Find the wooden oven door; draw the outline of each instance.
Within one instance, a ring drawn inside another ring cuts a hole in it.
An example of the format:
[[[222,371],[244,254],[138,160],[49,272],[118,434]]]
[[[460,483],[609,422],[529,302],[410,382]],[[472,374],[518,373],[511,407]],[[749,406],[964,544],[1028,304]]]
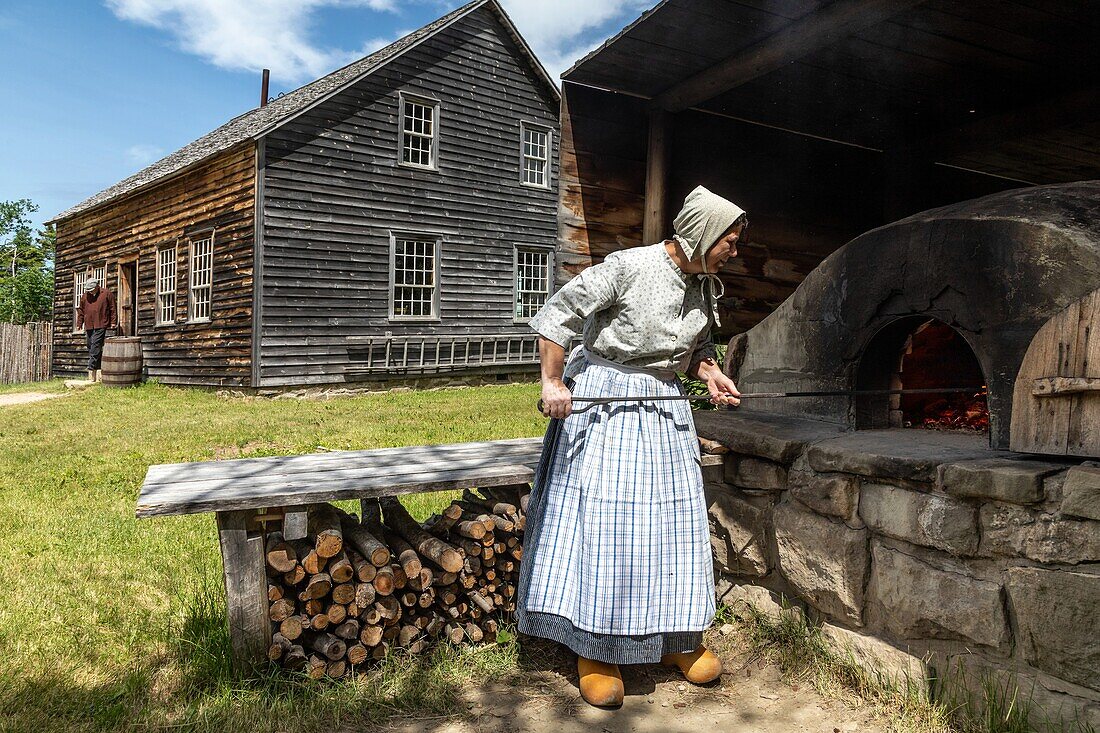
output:
[[[1057,314],[1039,329],[1026,353],[1015,382],[1010,433],[1010,450],[1022,452],[1100,458],[1100,303],[1100,290],[1096,290]]]

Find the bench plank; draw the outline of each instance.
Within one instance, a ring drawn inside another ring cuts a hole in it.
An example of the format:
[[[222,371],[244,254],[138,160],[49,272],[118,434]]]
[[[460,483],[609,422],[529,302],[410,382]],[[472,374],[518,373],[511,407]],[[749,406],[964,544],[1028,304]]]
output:
[[[154,465],[149,468],[145,484],[168,483],[191,478],[240,476],[247,477],[255,474],[258,465],[262,465],[265,472],[280,469],[293,472],[300,466],[352,465],[359,461],[377,466],[395,465],[437,456],[456,457],[478,454],[489,457],[515,451],[523,452],[533,449],[541,449],[542,438],[522,438],[485,442],[398,447],[351,451],[336,451],[299,455]]]
[[[531,482],[541,453],[541,437],[491,442],[396,448],[170,465],[151,467],[138,499],[136,517],[143,517],[273,507],[293,507],[328,501],[389,496],[410,493],[497,486]],[[721,464],[721,456],[702,455],[703,466]]]

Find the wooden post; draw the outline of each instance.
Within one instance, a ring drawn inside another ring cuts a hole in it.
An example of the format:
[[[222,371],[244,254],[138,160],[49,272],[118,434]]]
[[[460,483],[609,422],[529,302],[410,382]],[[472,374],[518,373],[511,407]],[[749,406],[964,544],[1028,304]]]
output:
[[[668,125],[670,115],[662,110],[652,110],[649,114],[649,124],[645,189],[645,206],[643,220],[642,246],[662,242],[666,235],[665,229],[667,214],[667,184],[669,160]]]
[[[265,570],[264,539],[259,532],[248,533],[248,523],[256,510],[233,510],[216,512],[226,590],[228,623],[234,663],[242,670],[266,659],[267,651],[271,643],[271,629],[268,617],[267,580]]]
[[[308,506],[296,506],[292,507],[286,507],[283,519],[283,534],[285,539],[290,540],[302,539],[307,537],[308,533]]]

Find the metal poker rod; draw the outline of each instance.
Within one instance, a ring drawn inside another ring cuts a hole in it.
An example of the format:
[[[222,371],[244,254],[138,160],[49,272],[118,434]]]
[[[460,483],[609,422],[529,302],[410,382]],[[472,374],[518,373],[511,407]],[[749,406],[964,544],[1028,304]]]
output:
[[[967,387],[937,388],[847,390],[741,393],[738,399],[785,398],[841,396],[865,396],[890,395],[977,393],[986,391],[986,385]],[[699,401],[711,401],[710,395],[655,395],[649,396],[599,397],[588,397],[576,396],[572,397],[572,402],[589,403],[585,407],[573,410],[574,413],[583,412],[597,405],[622,402]],[[543,413],[544,403],[540,398],[536,408]]]

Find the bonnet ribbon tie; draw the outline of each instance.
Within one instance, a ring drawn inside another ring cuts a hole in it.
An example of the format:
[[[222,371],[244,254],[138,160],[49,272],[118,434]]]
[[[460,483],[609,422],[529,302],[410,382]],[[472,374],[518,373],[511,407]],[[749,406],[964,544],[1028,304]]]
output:
[[[709,308],[709,314],[713,319],[714,325],[720,327],[721,323],[719,318],[717,300],[725,295],[725,284],[717,274],[704,272],[698,275],[701,286],[700,292],[703,300]],[[685,252],[693,250],[691,243],[685,238],[678,234],[674,234],[673,239],[677,241]],[[703,257],[703,267],[706,269],[705,252]]]
[[[716,327],[720,327],[721,323],[718,313],[718,306],[717,301],[724,296],[725,290],[724,283],[718,275],[713,273],[708,273],[699,275],[701,286],[701,295],[709,307],[712,318]]]

